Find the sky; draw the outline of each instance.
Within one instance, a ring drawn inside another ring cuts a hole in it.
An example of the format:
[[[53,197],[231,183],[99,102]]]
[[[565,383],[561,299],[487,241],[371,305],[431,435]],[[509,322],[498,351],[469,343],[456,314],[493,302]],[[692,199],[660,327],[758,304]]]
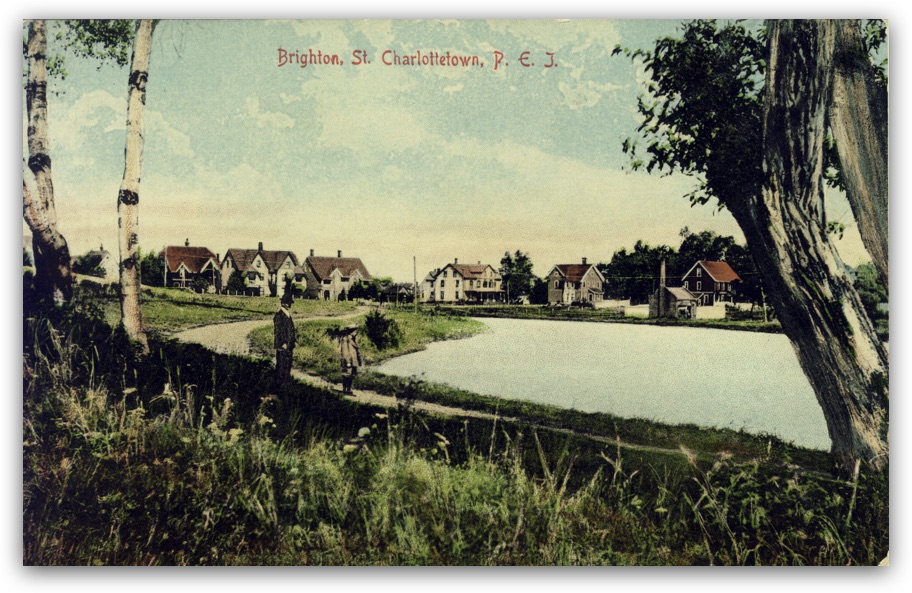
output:
[[[680,174],[665,176],[630,171],[620,143],[637,133],[636,100],[646,76],[642,66],[610,53],[616,45],[647,48],[657,37],[675,33],[679,20],[546,19],[542,20],[164,20],[156,29],[146,99],[146,139],[140,197],[140,247],[146,251],[189,242],[222,255],[230,248],[288,249],[302,258],[310,253],[361,257],[372,274],[411,282],[415,259],[419,281],[429,270],[453,261],[498,264],[505,251],[530,253],[537,274],[544,276],[554,264],[609,261],[615,251],[639,241],[678,246],[682,227],[743,237],[731,216],[712,205],[691,207],[686,196],[696,180]],[[116,198],[122,175],[128,69],[66,55],[67,79],[52,81],[49,103],[49,127],[59,225],[75,256],[102,245],[117,251]],[[845,199],[832,195],[829,217],[850,223],[839,250],[849,265],[867,261]],[[385,65],[394,58],[418,53],[478,57],[477,66]],[[282,63],[281,53],[336,55],[342,64]],[[361,65],[352,52],[366,52]],[[56,49],[50,24],[50,53]]]

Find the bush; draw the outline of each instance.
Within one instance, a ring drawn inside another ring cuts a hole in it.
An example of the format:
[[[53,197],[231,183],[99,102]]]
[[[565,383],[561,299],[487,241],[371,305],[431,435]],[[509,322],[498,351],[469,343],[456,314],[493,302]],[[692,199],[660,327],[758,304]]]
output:
[[[364,330],[369,340],[380,350],[397,347],[400,343],[402,338],[402,332],[396,321],[383,315],[378,309],[370,313],[365,317]]]

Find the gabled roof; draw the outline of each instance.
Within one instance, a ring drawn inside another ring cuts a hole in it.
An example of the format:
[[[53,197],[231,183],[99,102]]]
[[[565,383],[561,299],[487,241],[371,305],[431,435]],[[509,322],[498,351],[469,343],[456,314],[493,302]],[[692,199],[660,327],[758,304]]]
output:
[[[310,256],[305,259],[305,265],[309,266],[317,279],[321,281],[330,277],[335,269],[344,277],[351,277],[357,272],[364,281],[371,281],[371,276],[362,262],[359,258],[347,258],[315,256]]]
[[[489,267],[493,271],[496,278],[501,278],[500,274],[491,266],[487,264],[457,264],[453,263],[446,266],[452,268],[466,279],[479,279],[483,278],[485,272]]]
[[[741,281],[741,279],[726,262],[700,260],[684,275],[684,279],[691,274],[691,273],[698,265],[705,269],[712,279],[717,282],[724,282]]]
[[[681,287],[664,287],[676,300],[681,301],[686,300],[695,301],[699,299],[685,288]]]
[[[205,266],[207,262],[212,261],[212,265],[218,267],[219,263],[214,253],[206,247],[174,246],[166,246],[162,253],[169,271],[173,273],[177,271],[182,263],[190,273],[199,273]]]
[[[234,262],[236,268],[242,272],[245,272],[251,269],[254,261],[258,254],[264,262],[267,268],[271,272],[276,272],[285,260],[290,256],[293,266],[298,266],[298,261],[296,256],[292,251],[282,250],[274,250],[242,249],[232,248],[226,252],[225,259],[231,258]]]
[[[595,266],[594,264],[559,264],[554,266],[549,274],[549,275],[556,269],[561,276],[567,281],[572,282],[580,282],[591,269],[595,271],[596,273],[602,280],[604,283],[604,278]]]

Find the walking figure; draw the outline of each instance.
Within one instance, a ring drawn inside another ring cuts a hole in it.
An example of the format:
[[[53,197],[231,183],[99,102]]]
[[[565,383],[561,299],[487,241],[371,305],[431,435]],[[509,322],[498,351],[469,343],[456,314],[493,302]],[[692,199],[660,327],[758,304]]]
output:
[[[291,375],[293,352],[296,342],[296,331],[290,310],[292,302],[292,296],[290,288],[290,282],[286,282],[286,287],[281,301],[281,305],[274,317],[274,345],[276,352],[275,385],[278,388],[285,386],[290,379]]]
[[[339,337],[343,393],[351,395],[354,379],[359,367],[363,364],[356,339],[357,337],[358,327],[356,326],[350,326],[342,330]]]

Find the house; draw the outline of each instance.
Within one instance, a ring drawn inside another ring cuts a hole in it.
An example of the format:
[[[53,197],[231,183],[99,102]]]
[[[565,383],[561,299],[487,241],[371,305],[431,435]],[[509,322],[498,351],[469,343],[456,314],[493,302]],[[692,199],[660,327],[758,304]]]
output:
[[[261,241],[256,250],[232,248],[228,250],[221,264],[222,285],[225,289],[233,273],[239,272],[244,279],[248,294],[264,296],[278,296],[278,288],[285,275],[294,275],[299,262],[296,256],[292,251],[282,250],[265,250]]]
[[[480,303],[505,302],[505,293],[501,274],[490,265],[479,262],[475,264],[459,264],[457,258],[454,262],[430,272],[425,278],[422,287],[422,300],[426,302],[457,302]]]
[[[337,257],[319,256],[314,256],[314,250],[310,250],[310,254],[295,272],[295,280],[306,284],[305,295],[309,298],[316,298],[326,300],[337,300],[346,298],[352,285],[362,282],[370,282],[372,278],[360,258],[342,257],[342,250],[337,251]]]
[[[692,267],[682,278],[682,286],[698,298],[702,306],[710,306],[718,303],[733,302],[741,279],[728,263],[724,262],[701,260],[695,263]]]
[[[595,265],[587,263],[586,258],[582,258],[582,264],[563,264],[555,265],[546,277],[548,285],[548,304],[595,303],[602,301],[604,297],[604,277]]]
[[[391,283],[381,287],[379,294],[379,299],[381,302],[402,303],[410,303],[413,299],[414,285],[407,283]]]
[[[183,246],[166,246],[159,254],[159,259],[162,263],[164,287],[196,288],[202,288],[203,283],[197,281],[202,279],[208,292],[216,292],[220,286],[219,257],[206,247],[200,247],[190,246],[188,238]]]
[[[119,266],[112,254],[105,249],[101,244],[98,250],[90,250],[85,254],[76,258],[71,261],[71,266],[74,272],[102,277],[108,280],[115,281],[119,279]]]
[[[661,261],[659,287],[649,298],[649,317],[692,319],[696,319],[696,309],[700,299],[684,287],[666,287],[665,266],[665,261]]]

